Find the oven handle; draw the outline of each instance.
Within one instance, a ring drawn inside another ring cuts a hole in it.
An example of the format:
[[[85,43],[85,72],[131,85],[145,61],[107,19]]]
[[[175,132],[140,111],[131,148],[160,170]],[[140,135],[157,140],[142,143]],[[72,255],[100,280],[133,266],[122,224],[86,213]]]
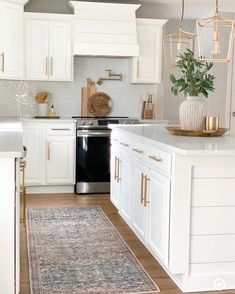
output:
[[[111,131],[107,130],[108,131],[104,130],[106,131],[98,131],[90,130],[83,132],[85,131],[79,131],[78,129],[77,133],[77,137],[110,137]]]

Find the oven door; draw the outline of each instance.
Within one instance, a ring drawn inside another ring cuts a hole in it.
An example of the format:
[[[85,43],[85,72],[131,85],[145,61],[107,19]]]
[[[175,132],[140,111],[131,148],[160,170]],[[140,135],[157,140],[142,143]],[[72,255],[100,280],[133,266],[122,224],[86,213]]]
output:
[[[79,194],[88,193],[110,193],[110,137],[111,131],[106,129],[107,130],[77,130],[76,147],[76,178],[75,193]]]

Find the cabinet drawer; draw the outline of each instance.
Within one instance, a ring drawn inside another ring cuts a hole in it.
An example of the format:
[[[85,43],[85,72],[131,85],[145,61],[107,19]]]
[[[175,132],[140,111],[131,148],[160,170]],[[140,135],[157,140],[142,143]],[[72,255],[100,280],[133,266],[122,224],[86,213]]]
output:
[[[146,144],[143,143],[138,141],[135,141],[132,148],[133,156],[137,157],[135,158],[146,159],[147,157],[147,151]]]
[[[57,135],[55,136],[62,135],[75,135],[75,124],[55,123],[49,123],[51,124],[47,124],[46,131],[47,135]]]
[[[123,136],[123,135],[119,137],[118,140],[120,148],[131,153],[132,152],[133,144],[133,140],[132,140],[126,136]]]
[[[171,173],[171,154],[162,150],[155,148],[148,147],[147,157],[148,163],[152,166],[157,168],[169,174]]]

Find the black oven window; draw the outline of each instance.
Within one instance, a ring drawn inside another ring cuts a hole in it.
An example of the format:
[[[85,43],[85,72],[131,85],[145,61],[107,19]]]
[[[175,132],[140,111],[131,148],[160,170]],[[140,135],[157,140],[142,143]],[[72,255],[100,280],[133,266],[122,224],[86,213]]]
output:
[[[77,137],[76,148],[77,148],[76,153],[77,156],[76,161],[76,178],[77,182],[110,182],[110,141],[109,137]]]

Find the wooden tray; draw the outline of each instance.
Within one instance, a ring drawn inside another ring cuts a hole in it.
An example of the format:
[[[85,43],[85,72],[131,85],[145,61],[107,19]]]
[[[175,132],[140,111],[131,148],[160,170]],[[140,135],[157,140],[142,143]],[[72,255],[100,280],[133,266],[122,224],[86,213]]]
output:
[[[199,131],[187,130],[183,130],[179,127],[181,126],[169,126],[167,127],[166,127],[169,132],[174,135],[183,136],[201,137],[216,137],[221,136],[226,132],[229,130],[226,128],[220,128],[216,131],[204,131],[206,130]]]

